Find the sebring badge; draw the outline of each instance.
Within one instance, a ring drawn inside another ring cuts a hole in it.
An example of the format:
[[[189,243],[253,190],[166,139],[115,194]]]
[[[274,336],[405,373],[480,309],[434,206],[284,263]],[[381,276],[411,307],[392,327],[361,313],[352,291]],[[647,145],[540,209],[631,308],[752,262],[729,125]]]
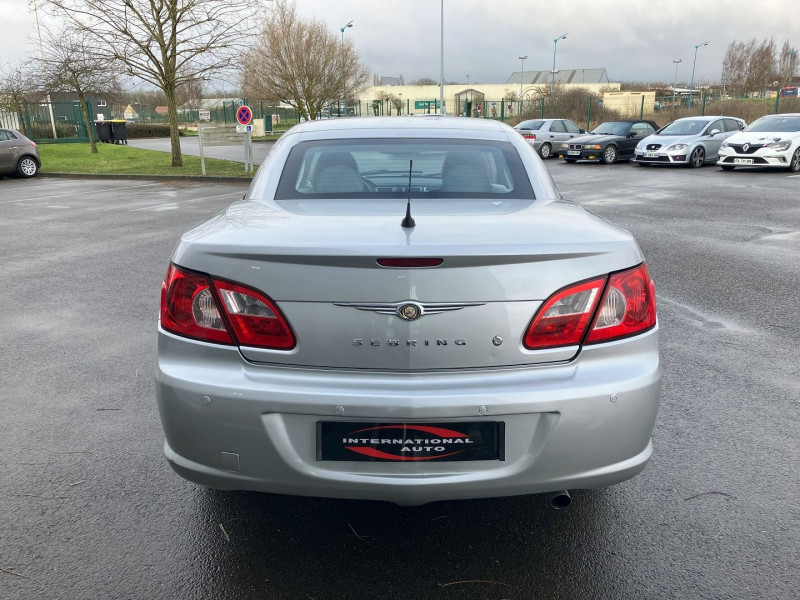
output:
[[[424,303],[408,300],[403,302],[393,303],[333,303],[337,306],[354,308],[358,310],[374,312],[378,314],[389,315],[393,315],[405,321],[414,321],[425,315],[430,315],[459,310],[467,307],[482,306],[486,303],[475,302],[471,303]]]

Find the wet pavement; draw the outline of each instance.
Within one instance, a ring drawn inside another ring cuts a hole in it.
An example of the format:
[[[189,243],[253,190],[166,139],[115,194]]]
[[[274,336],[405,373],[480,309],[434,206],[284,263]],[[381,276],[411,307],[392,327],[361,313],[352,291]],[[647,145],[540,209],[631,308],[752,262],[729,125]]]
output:
[[[547,163],[564,196],[634,232],[657,284],[664,367],[664,394],[654,437],[655,453],[650,465],[635,479],[603,491],[576,491],[568,511],[553,511],[542,496],[437,503],[411,508],[387,504],[207,490],[181,480],[165,462],[153,383],[160,284],[178,235],[242,196],[247,188],[235,183],[0,179],[0,262],[2,315],[0,410],[0,598],[9,600],[125,598],[449,599],[556,598],[792,598],[800,585],[800,503],[798,420],[800,415],[798,294],[800,283],[800,178],[772,172],[640,168],[634,165],[569,165],[553,160]]]

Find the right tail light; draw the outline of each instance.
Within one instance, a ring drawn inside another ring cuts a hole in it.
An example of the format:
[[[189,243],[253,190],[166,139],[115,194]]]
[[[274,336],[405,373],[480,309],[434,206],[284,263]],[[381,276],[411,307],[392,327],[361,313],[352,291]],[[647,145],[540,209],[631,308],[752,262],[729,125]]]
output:
[[[559,291],[545,301],[531,322],[524,339],[524,345],[527,349],[536,350],[581,344],[593,344],[621,339],[647,331],[656,325],[656,302],[655,287],[646,266],[643,262],[637,267],[573,285]]]

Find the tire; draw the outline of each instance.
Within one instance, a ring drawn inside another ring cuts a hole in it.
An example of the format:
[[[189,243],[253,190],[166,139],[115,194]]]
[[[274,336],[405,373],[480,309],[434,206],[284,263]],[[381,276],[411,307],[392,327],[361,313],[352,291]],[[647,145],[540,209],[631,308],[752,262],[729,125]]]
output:
[[[730,165],[720,165],[721,169],[724,171],[732,171],[735,167],[736,166]]]
[[[602,158],[602,162],[607,165],[614,164],[617,159],[617,148],[613,145],[608,145],[603,151]]]
[[[539,154],[542,159],[546,159],[552,157],[552,146],[548,143],[543,143],[539,149]]]
[[[23,156],[18,162],[16,171],[18,176],[24,178],[30,178],[35,176],[38,172],[38,164],[31,156]]]
[[[790,165],[788,168],[789,171],[794,172],[800,171],[800,147],[795,150],[795,151],[791,158]]]
[[[693,168],[698,168],[704,165],[705,159],[705,151],[701,146],[697,146],[692,152],[689,158],[689,166]]]

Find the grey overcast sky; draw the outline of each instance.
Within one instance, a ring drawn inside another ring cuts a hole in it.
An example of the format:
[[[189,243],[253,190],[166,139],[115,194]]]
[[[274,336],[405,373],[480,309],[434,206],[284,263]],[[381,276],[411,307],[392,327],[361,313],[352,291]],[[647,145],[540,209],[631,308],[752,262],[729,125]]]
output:
[[[567,38],[558,42],[557,69],[605,67],[612,81],[671,82],[675,75],[673,60],[684,59],[678,67],[678,82],[690,80],[696,43],[711,42],[698,51],[695,82],[719,81],[724,53],[730,41],[773,38],[779,49],[785,41],[800,49],[800,5],[797,0],[566,0],[562,2],[527,0],[444,0],[444,63],[446,80],[488,83],[504,83],[512,72],[520,69],[519,55],[527,55],[525,70],[550,70],[553,59],[553,38],[567,32]],[[355,44],[370,72],[385,76],[403,75],[407,83],[422,76],[438,80],[440,52],[440,2],[436,0],[295,0],[300,16],[320,18],[339,36],[341,27],[352,19],[353,27],[346,30],[344,36]],[[0,0],[0,64],[19,61],[25,53],[36,55],[34,20],[30,0]]]

